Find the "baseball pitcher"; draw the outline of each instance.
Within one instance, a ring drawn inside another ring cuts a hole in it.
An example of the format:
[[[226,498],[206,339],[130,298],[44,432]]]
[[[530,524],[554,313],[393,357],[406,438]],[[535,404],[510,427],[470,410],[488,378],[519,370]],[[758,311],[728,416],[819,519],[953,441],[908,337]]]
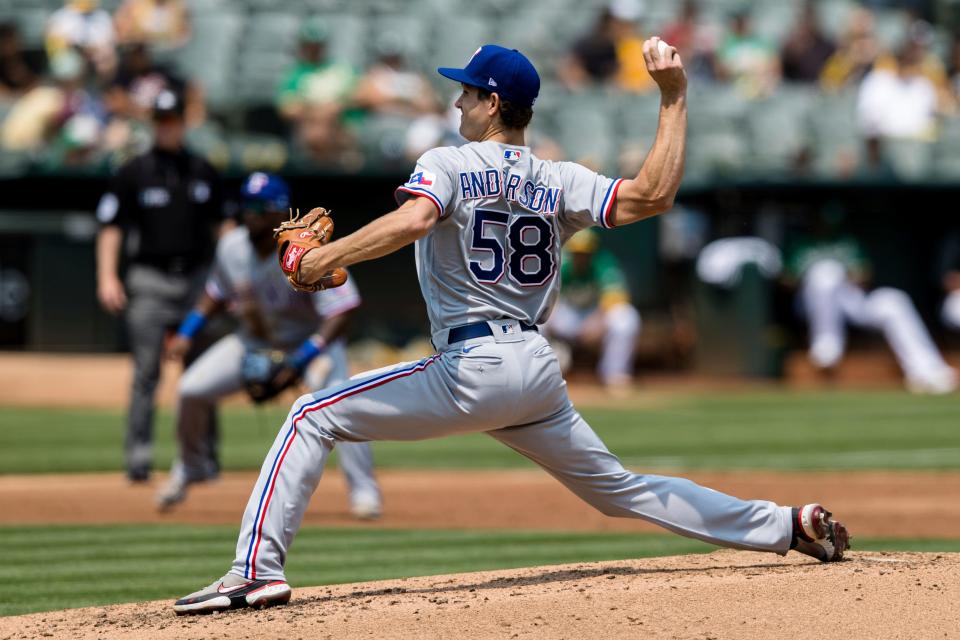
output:
[[[793,509],[762,500],[740,500],[682,479],[634,473],[625,469],[573,407],[551,346],[535,329],[547,319],[557,297],[561,245],[576,231],[591,226],[614,228],[669,210],[681,181],[686,137],[686,75],[676,50],[654,37],[644,43],[644,60],[662,93],[657,137],[641,170],[633,179],[609,179],[574,163],[540,161],[523,142],[540,84],[536,70],[522,53],[494,45],[480,46],[464,69],[440,68],[439,73],[463,85],[455,106],[462,112],[460,131],[469,144],[430,150],[421,157],[408,181],[397,190],[400,207],[341,240],[329,241],[329,226],[319,209],[302,222],[316,234],[281,230],[278,248],[285,271],[299,285],[335,280],[335,269],[388,254],[415,242],[417,270],[430,321],[435,355],[370,373],[297,400],[266,458],[244,514],[234,562],[228,573],[205,588],[174,602],[174,612],[184,614],[285,603],[292,593],[284,574],[287,553],[332,448],[338,443],[377,440],[413,440],[482,431],[534,461],[581,498],[610,516],[641,518],[686,536],[729,547],[784,554],[793,548],[824,561],[840,560],[848,546],[847,530],[817,503]]]
[[[350,279],[339,287],[313,293],[292,290],[275,257],[274,228],[289,216],[289,189],[281,177],[255,172],[241,186],[243,225],[226,234],[218,244],[213,270],[197,308],[185,319],[169,349],[169,356],[180,357],[188,349],[191,339],[210,315],[228,307],[240,319],[240,330],[219,340],[185,370],[180,381],[177,414],[178,459],[174,463],[169,481],[156,496],[157,508],[167,509],[185,499],[188,486],[217,476],[204,416],[209,406],[230,393],[245,389],[255,402],[265,401],[301,380],[311,390],[346,380],[349,375],[343,335],[352,310],[360,304],[360,295]],[[373,473],[372,453],[368,442],[353,441],[339,446],[340,463],[348,482],[352,514],[361,519],[377,518],[381,510],[381,495]]]

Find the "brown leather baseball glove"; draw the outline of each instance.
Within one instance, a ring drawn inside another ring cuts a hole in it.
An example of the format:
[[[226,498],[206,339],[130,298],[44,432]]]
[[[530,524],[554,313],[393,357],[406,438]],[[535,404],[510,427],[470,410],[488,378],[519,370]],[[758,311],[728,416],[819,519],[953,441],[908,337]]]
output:
[[[277,243],[280,265],[290,283],[295,289],[306,292],[314,292],[340,286],[347,281],[347,273],[342,267],[329,272],[313,283],[304,281],[300,272],[300,266],[303,256],[312,249],[321,247],[331,241],[334,225],[329,212],[320,206],[301,216],[296,217],[281,224],[274,232]]]

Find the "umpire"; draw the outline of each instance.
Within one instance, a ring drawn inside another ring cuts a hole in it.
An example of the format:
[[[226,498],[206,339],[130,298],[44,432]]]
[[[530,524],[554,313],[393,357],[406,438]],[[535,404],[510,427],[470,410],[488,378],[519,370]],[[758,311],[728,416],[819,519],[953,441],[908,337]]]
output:
[[[125,459],[128,478],[134,482],[147,481],[151,470],[155,389],[159,381],[161,354],[166,336],[179,324],[201,290],[212,253],[216,229],[223,221],[223,206],[218,174],[206,161],[185,149],[184,97],[166,88],[158,94],[153,104],[154,142],[152,149],[121,166],[98,205],[97,214],[101,227],[97,240],[97,294],[103,308],[114,315],[125,311],[134,371],[125,442]],[[119,278],[121,255],[127,265],[125,283]]]

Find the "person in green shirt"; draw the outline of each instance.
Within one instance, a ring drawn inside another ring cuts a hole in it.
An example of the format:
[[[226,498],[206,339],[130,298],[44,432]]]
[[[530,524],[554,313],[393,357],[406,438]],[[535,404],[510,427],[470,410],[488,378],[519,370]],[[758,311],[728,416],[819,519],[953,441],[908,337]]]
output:
[[[335,153],[345,145],[345,133],[341,123],[344,112],[352,103],[359,76],[349,64],[330,60],[328,52],[329,27],[322,19],[314,18],[305,22],[300,31],[299,38],[298,60],[284,75],[279,86],[276,99],[277,110],[282,117],[297,126],[299,139],[310,152],[320,160]]]
[[[590,346],[600,344],[603,350],[598,365],[598,375],[604,384],[612,388],[624,388],[632,383],[634,349],[641,327],[640,314],[630,303],[626,278],[615,255],[599,247],[599,237],[595,231],[587,229],[574,234],[565,245],[560,267],[561,283],[560,299],[545,326],[545,331],[550,337],[564,341]]]
[[[907,388],[916,393],[944,394],[954,391],[958,384],[957,372],[944,361],[908,294],[901,290],[889,287],[868,289],[871,273],[871,265],[860,243],[854,236],[841,234],[829,213],[818,221],[817,235],[800,237],[788,245],[785,254],[785,273],[788,283],[797,284],[800,310],[809,325],[809,358],[814,365],[827,372],[838,365],[846,349],[846,325],[882,332],[895,355],[904,374]]]

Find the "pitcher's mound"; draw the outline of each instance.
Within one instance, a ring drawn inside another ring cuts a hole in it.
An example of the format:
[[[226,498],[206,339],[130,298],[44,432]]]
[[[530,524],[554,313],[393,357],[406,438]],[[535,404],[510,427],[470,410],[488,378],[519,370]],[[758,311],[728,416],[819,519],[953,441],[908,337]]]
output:
[[[63,611],[0,619],[0,638],[229,638],[410,638],[604,638],[779,638],[956,638],[960,632],[960,554],[882,553],[852,553],[849,561],[824,565],[792,553],[787,557],[745,552],[720,551],[706,554],[427,577],[326,587],[296,588],[289,606],[260,611],[242,610],[208,616],[176,618],[167,601]]]

